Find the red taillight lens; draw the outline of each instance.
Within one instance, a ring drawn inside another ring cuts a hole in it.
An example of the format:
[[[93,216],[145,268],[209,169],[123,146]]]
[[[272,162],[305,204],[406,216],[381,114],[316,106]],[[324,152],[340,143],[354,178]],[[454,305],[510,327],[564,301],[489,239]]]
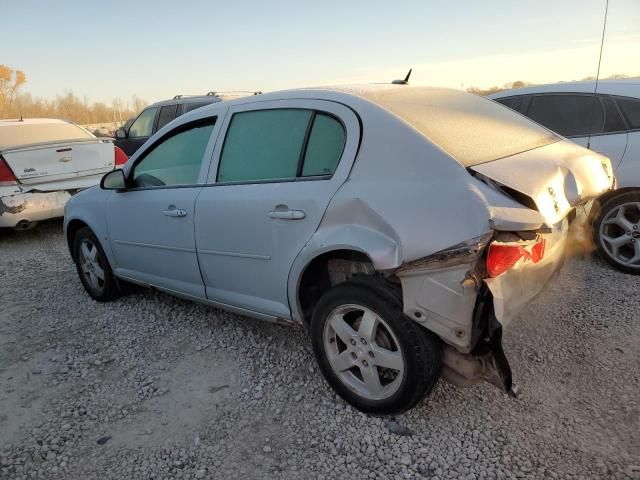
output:
[[[115,165],[117,166],[125,164],[128,160],[128,158],[125,152],[120,148],[114,145]]]
[[[488,251],[486,260],[487,272],[490,277],[496,277],[513,268],[520,259],[524,259],[524,262],[530,261],[534,263],[540,262],[544,258],[545,244],[545,240],[541,239],[528,250],[523,246],[516,244],[490,244]]]
[[[0,186],[5,185],[13,185],[17,183],[17,179],[11,169],[6,162],[1,156],[0,159]]]

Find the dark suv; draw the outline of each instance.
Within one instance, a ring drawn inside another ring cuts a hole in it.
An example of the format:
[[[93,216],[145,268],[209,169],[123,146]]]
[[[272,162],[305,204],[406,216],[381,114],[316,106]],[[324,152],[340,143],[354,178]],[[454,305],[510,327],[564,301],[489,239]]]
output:
[[[152,135],[173,119],[197,108],[222,101],[221,97],[214,92],[210,92],[205,95],[195,96],[176,95],[173,99],[157,102],[145,108],[129,126],[126,125],[116,131],[115,145],[121,148],[129,157]]]

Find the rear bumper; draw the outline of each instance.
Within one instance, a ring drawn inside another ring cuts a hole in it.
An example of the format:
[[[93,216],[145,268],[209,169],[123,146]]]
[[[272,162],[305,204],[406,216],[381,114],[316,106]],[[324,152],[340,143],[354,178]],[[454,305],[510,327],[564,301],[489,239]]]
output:
[[[64,206],[71,197],[71,193],[67,191],[56,191],[54,192],[47,192],[19,193],[0,197],[0,227],[15,227],[18,223],[26,221],[32,222],[64,216]]]

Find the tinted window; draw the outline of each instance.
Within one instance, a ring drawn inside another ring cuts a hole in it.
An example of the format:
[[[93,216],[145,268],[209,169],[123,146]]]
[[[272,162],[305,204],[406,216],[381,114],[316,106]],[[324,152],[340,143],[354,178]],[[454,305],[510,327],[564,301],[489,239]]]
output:
[[[131,126],[129,130],[129,137],[135,138],[138,137],[147,137],[151,135],[154,121],[157,110],[158,109],[154,107],[143,111],[134,122]]]
[[[499,98],[494,100],[512,109],[515,101],[515,97],[508,97],[506,98]]]
[[[309,137],[303,165],[302,176],[328,175],[333,173],[341,157],[345,142],[345,132],[341,123],[333,117],[323,114],[317,114],[314,119],[313,125]]]
[[[616,101],[625,116],[630,128],[635,129],[640,129],[640,100],[632,99],[627,99],[617,98]]]
[[[310,110],[294,109],[275,109],[237,113],[233,116],[229,126],[222,152],[218,174],[218,182],[239,181],[254,181],[295,178],[308,124],[312,114]]]
[[[542,96],[532,96],[527,116],[550,129],[564,136],[578,136],[599,133],[603,131],[604,115],[599,99],[592,96],[582,95],[544,95]]]
[[[184,104],[183,109],[183,114],[191,111],[196,109],[210,104],[212,102],[199,102],[197,103],[188,103]]]
[[[176,117],[177,104],[175,105],[164,106],[160,108],[157,125],[157,130],[159,130],[168,123]]]
[[[605,112],[605,119],[604,132],[620,132],[626,130],[623,120],[620,115],[614,104],[613,100],[607,97],[602,97],[602,101],[604,106]]]
[[[152,148],[134,168],[133,177],[133,182],[136,187],[182,185],[189,185],[197,183],[206,147],[212,132],[214,121],[212,120],[206,123],[195,126],[162,140]]]

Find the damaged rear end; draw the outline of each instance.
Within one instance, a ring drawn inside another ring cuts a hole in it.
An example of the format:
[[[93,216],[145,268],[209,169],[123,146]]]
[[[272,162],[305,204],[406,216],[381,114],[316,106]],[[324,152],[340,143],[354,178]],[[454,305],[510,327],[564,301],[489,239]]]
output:
[[[538,295],[564,264],[568,244],[573,241],[574,232],[579,232],[578,224],[587,221],[585,211],[593,199],[612,188],[614,181],[608,159],[566,141],[561,141],[501,159],[467,167],[473,192],[488,208],[490,219],[486,233],[424,258],[406,263],[394,272],[402,283],[405,314],[437,334],[445,341],[443,378],[459,387],[487,381],[514,395],[511,370],[502,346],[502,331],[529,301]]]

